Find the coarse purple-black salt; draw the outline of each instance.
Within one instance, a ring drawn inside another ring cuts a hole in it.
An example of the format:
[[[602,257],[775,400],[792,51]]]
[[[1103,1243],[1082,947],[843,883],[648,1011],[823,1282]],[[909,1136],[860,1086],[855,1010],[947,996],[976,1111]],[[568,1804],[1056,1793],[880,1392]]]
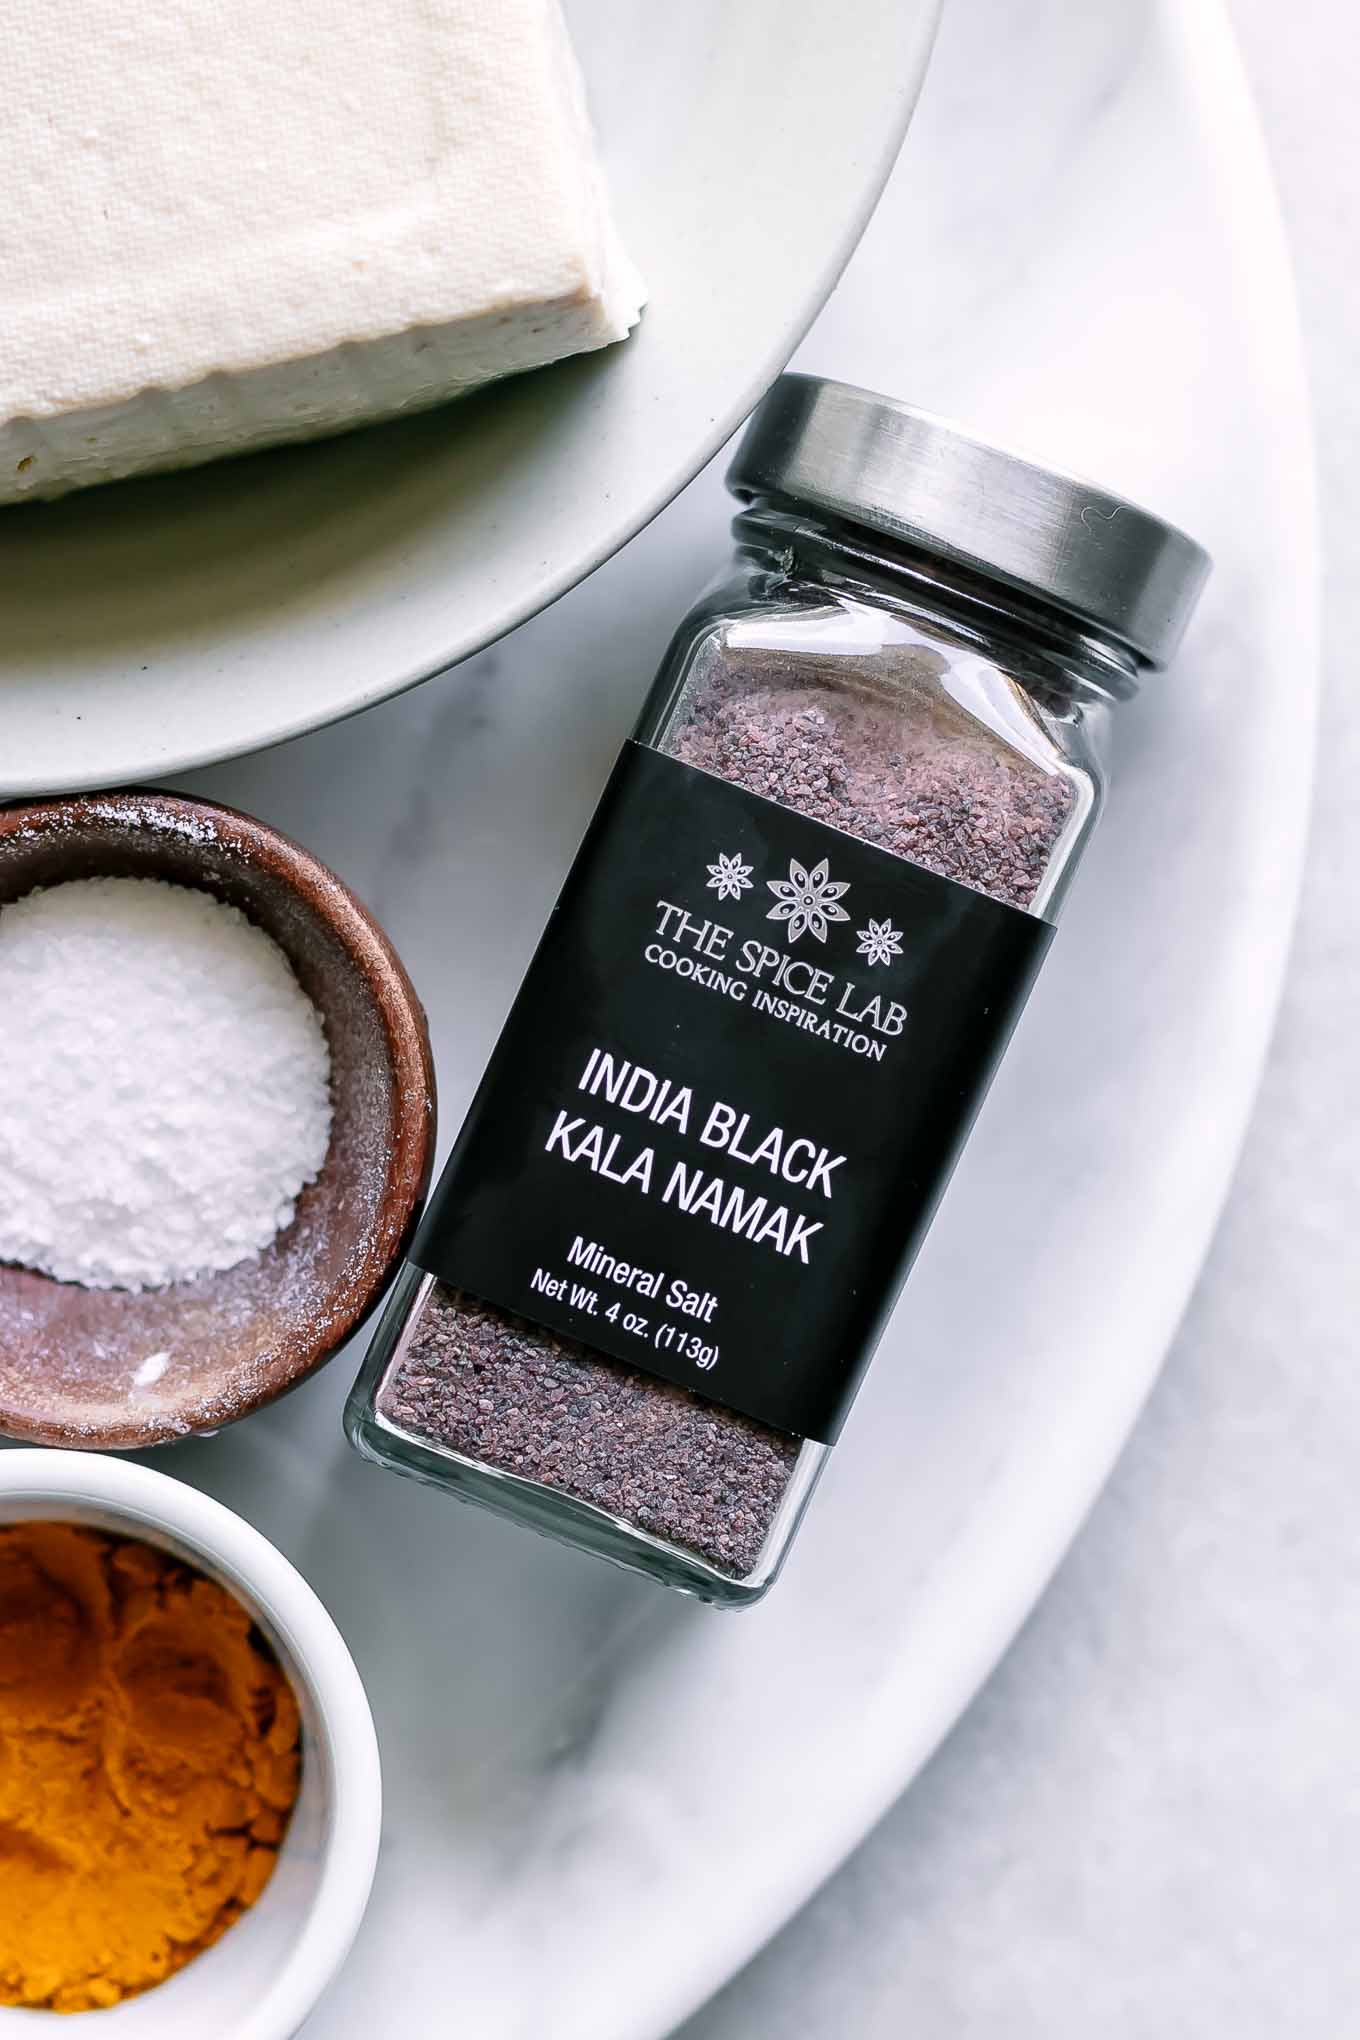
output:
[[[545,1485],[685,1550],[734,1579],[752,1572],[792,1475],[802,1440],[435,1283],[377,1397],[377,1410],[388,1423],[490,1467]],[[710,656],[684,694],[660,746],[673,757],[1018,908],[1031,906],[1074,802],[1070,782],[1004,746],[932,692],[939,655],[902,654],[903,690],[878,659],[876,684],[855,687],[817,661],[806,676],[790,658],[760,651]]]
[[[684,762],[1021,909],[1031,906],[1072,807],[1073,790],[1064,775],[1044,769],[986,737],[963,718],[877,687],[855,687],[838,675],[834,683],[779,655],[750,654],[711,665],[687,692],[667,749]]]
[[[392,1424],[511,1474],[543,1483],[669,1542],[681,1544],[737,1578],[751,1570],[792,1471],[799,1443],[686,1391],[437,1284],[419,1320],[404,1358],[379,1400],[382,1413]]]

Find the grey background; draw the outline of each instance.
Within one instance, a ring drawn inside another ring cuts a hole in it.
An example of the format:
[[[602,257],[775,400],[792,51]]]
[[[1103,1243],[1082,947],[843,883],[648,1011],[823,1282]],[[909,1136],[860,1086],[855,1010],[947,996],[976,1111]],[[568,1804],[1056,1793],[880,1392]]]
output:
[[[1350,648],[1360,633],[1360,430],[1355,385],[1360,322],[1360,12],[1350,0],[1232,0],[1293,247],[1315,405],[1326,561],[1326,688],[1311,847],[1293,957],[1266,1080],[1224,1221],[1166,1372],[1108,1490],[1024,1634],[935,1761],[841,1873],[759,1958],[677,2036],[677,2040],[906,2040],[1076,2040],[1076,2036],[1337,2040],[1360,2034],[1360,1595],[1360,1254],[1355,1244],[1360,1166],[1360,914],[1354,865],[1360,845],[1360,704]]]

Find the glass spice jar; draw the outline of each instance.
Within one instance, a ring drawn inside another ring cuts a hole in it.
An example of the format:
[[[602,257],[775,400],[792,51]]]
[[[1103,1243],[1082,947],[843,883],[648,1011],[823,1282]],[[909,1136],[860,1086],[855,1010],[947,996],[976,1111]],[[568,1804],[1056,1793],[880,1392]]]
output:
[[[568,878],[350,1399],[347,1431],[362,1454],[718,1604],[751,1603],[773,1580],[1051,936],[1053,920],[1101,807],[1107,715],[1175,647],[1209,567],[1199,546],[1133,505],[970,439],[929,415],[836,382],[785,375],[757,411],[727,478],[739,500],[736,570],[682,624]]]

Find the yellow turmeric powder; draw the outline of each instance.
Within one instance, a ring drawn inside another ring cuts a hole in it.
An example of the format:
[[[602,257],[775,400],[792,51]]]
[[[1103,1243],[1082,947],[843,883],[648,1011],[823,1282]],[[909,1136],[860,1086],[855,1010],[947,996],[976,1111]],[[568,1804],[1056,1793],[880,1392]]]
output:
[[[299,1785],[299,1715],[289,1683],[233,1596],[157,1548],[67,1523],[26,1522],[0,1527],[0,2004],[73,2012],[111,2005],[163,1980],[216,1940],[260,1894],[272,1871]]]

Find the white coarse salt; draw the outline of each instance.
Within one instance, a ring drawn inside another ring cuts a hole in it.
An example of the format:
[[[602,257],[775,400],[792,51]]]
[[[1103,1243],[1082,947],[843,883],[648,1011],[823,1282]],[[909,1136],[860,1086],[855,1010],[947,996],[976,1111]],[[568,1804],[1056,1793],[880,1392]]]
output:
[[[208,892],[157,880],[97,877],[39,890],[0,911],[0,1259],[95,1288],[148,1289],[231,1266],[261,1252],[293,1218],[297,1196],[322,1168],[331,1131],[330,1060],[321,1019],[273,939]]]

